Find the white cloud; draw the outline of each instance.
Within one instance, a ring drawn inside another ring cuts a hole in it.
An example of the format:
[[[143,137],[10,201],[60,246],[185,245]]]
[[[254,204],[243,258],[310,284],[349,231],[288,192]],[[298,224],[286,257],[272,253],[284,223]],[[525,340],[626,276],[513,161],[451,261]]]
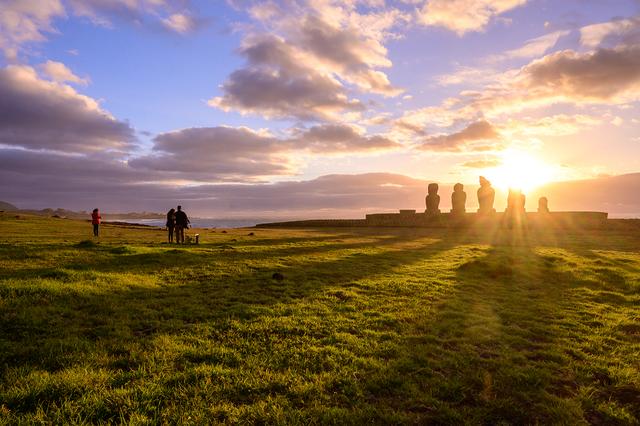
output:
[[[45,33],[56,32],[51,22],[57,17],[65,16],[65,12],[61,0],[41,0],[37,1],[19,0],[3,0],[0,6],[0,49],[9,60],[15,60],[23,44],[34,42],[41,42],[46,39]]]
[[[528,0],[428,0],[422,9],[419,15],[419,19],[422,24],[430,26],[439,26],[444,27],[456,33],[461,36],[468,32],[484,30],[492,18],[520,6],[525,4]]]
[[[197,27],[197,23],[191,16],[181,13],[174,13],[167,18],[162,20],[162,24],[168,29],[175,32],[182,34],[188,33],[192,31]]]
[[[569,34],[571,32],[567,30],[561,30],[532,39],[527,41],[522,47],[507,51],[501,54],[495,55],[489,58],[490,62],[512,59],[535,58],[544,54],[556,45],[559,39]]]
[[[63,83],[67,82],[74,83],[82,85],[87,85],[90,81],[88,77],[83,78],[79,77],[72,72],[65,64],[56,61],[48,60],[48,61],[40,65],[43,73],[54,81],[59,83]]]
[[[614,43],[624,42],[627,44],[640,42],[640,18],[636,17],[634,18],[617,20],[608,22],[593,24],[580,28],[581,40],[581,44],[589,48],[595,48],[600,46],[609,39],[613,39]]]

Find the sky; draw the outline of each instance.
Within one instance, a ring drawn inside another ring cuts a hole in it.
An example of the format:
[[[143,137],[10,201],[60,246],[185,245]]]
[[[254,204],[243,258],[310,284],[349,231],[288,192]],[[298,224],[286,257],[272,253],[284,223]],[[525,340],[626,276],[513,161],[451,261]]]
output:
[[[63,207],[76,210],[163,211],[179,203],[200,216],[258,215],[263,216],[358,215],[362,212],[424,207],[427,182],[439,182],[443,189],[461,181],[472,193],[480,175],[487,176],[500,191],[515,186],[529,193],[549,182],[587,179],[640,172],[640,0],[623,0],[0,0],[0,199],[25,208]]]

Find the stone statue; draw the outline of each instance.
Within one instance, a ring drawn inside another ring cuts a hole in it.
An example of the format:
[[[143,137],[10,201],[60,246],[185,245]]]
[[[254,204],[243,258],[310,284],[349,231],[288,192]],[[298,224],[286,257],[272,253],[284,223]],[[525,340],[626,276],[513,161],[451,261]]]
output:
[[[426,205],[426,213],[432,215],[439,214],[440,212],[439,208],[440,197],[437,193],[439,188],[437,183],[432,183],[428,185],[428,194],[425,199]]]
[[[509,189],[506,212],[513,214],[520,214],[525,212],[525,207],[526,197],[520,190],[514,189]]]
[[[538,203],[538,213],[549,213],[548,202],[548,201],[547,197],[540,197]]]
[[[451,214],[464,214],[465,212],[466,194],[463,190],[463,186],[461,183],[457,183],[453,186],[454,190],[451,196],[451,201],[452,205]]]
[[[496,212],[493,206],[495,198],[495,191],[492,187],[490,181],[481,175],[479,179],[480,187],[477,192],[479,208],[477,213],[483,214],[487,214]]]

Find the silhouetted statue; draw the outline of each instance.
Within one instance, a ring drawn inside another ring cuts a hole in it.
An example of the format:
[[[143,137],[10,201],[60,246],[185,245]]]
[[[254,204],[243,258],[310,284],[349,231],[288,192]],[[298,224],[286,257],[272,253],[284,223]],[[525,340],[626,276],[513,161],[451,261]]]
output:
[[[495,191],[492,187],[490,182],[485,177],[481,176],[479,178],[480,187],[477,192],[479,208],[478,209],[478,213],[483,214],[487,214],[496,212],[493,206],[495,198]]]
[[[549,213],[548,202],[548,201],[547,197],[540,197],[538,203],[538,213]]]
[[[428,185],[428,194],[425,199],[426,205],[426,213],[432,215],[439,214],[440,212],[439,208],[440,197],[437,193],[439,188],[437,183],[432,183]]]
[[[456,214],[464,214],[465,212],[466,194],[463,190],[463,186],[461,183],[457,183],[453,186],[454,190],[451,196],[451,200],[452,206],[451,213]]]
[[[506,212],[513,214],[520,214],[525,212],[525,207],[526,197],[520,190],[514,189],[509,189],[507,204],[507,208]]]

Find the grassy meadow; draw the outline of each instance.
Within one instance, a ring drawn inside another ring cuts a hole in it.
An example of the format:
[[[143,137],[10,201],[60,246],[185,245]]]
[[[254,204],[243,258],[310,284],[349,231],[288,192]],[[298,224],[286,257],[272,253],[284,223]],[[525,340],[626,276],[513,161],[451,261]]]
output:
[[[0,214],[0,424],[54,423],[206,424],[215,423],[300,424],[640,424],[640,225],[605,230],[538,233],[508,230],[382,229],[328,229],[306,230],[268,229],[188,230],[201,235],[201,245],[177,246],[165,243],[165,231],[151,228],[103,225],[100,238],[91,238],[91,225],[83,221]]]

